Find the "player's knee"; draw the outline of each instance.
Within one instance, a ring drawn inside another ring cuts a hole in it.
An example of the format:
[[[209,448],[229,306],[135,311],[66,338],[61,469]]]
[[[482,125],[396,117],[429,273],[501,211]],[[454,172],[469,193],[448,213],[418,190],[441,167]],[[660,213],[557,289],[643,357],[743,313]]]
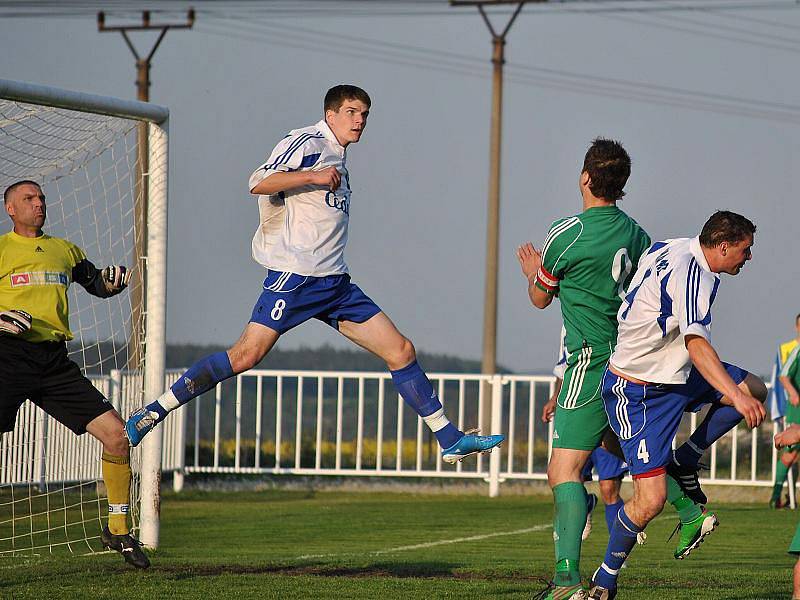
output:
[[[767,399],[768,392],[767,388],[762,379],[749,372],[744,382],[751,396],[752,396],[763,402]]]
[[[232,370],[237,374],[248,370],[256,366],[262,359],[264,355],[263,351],[255,345],[249,344],[238,344],[228,350],[228,357],[230,361]]]
[[[619,495],[618,491],[617,480],[602,480],[600,483],[600,491],[603,502],[607,505],[614,504],[619,501]]]
[[[120,422],[104,432],[100,440],[103,446],[104,451],[115,456],[124,456],[128,454],[130,445],[127,437],[125,434],[124,424]]]
[[[547,473],[549,486],[551,489],[563,483],[570,482],[581,482],[580,469],[573,469],[561,462],[557,462],[551,461],[548,465],[548,469]]]
[[[387,365],[389,366],[390,370],[397,370],[409,365],[416,359],[416,354],[414,346],[412,342],[403,336],[401,341],[397,346],[386,358]]]
[[[643,504],[643,512],[645,517],[648,522],[658,516],[662,511],[666,501],[666,492],[660,493],[650,493]]]

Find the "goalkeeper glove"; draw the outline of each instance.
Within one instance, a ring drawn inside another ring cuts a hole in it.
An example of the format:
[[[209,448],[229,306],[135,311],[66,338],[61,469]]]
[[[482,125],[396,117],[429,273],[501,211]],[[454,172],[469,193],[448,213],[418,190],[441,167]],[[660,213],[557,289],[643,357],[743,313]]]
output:
[[[21,334],[30,330],[32,323],[32,318],[30,314],[22,310],[14,309],[0,312],[0,332],[16,335]]]
[[[112,265],[103,269],[102,274],[102,279],[107,291],[110,293],[119,293],[126,288],[130,277],[130,273],[125,266]]]

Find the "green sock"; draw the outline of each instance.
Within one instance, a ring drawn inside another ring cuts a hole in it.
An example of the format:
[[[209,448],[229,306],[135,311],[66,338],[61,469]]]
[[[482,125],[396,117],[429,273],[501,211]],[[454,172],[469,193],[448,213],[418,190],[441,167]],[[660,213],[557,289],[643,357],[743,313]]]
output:
[[[775,483],[773,489],[771,501],[776,501],[780,499],[784,483],[786,481],[789,469],[780,459],[777,463],[775,474]]]
[[[559,586],[570,586],[580,584],[579,564],[581,547],[581,535],[585,525],[587,515],[586,494],[583,484],[578,482],[566,482],[553,487],[555,504],[554,529],[556,536],[556,565],[554,583]]]
[[[692,500],[685,496],[676,481],[671,477],[667,475],[667,500],[677,511],[682,523],[688,523],[702,515],[702,509],[700,505],[694,503]]]

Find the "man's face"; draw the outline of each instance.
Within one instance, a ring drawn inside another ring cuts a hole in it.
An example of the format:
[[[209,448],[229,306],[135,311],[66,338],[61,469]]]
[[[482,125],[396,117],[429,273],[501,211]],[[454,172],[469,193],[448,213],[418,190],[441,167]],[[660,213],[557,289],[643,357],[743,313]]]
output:
[[[369,111],[369,107],[362,101],[355,99],[345,100],[338,111],[330,110],[326,111],[326,121],[339,142],[342,146],[346,146],[351,143],[355,143],[359,141],[367,122]]]
[[[23,184],[12,191],[6,205],[6,209],[15,225],[31,228],[39,229],[43,226],[46,219],[46,207],[45,196],[40,187],[33,184]]]
[[[743,240],[734,244],[732,243],[724,242],[717,247],[719,253],[720,265],[719,272],[723,272],[732,275],[737,275],[746,262],[752,258],[751,248],[753,244],[753,238],[751,236]]]

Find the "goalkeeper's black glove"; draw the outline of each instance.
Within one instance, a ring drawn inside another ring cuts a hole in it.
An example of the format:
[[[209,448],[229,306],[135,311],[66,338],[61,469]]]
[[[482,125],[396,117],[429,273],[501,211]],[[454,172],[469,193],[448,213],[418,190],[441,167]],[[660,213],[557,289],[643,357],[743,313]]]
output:
[[[113,294],[119,293],[127,287],[130,276],[130,273],[125,266],[112,265],[103,269],[102,274],[102,279],[107,291]]]
[[[32,318],[30,314],[22,310],[14,309],[0,312],[0,332],[7,333],[13,335],[18,335],[30,330],[32,323]]]

